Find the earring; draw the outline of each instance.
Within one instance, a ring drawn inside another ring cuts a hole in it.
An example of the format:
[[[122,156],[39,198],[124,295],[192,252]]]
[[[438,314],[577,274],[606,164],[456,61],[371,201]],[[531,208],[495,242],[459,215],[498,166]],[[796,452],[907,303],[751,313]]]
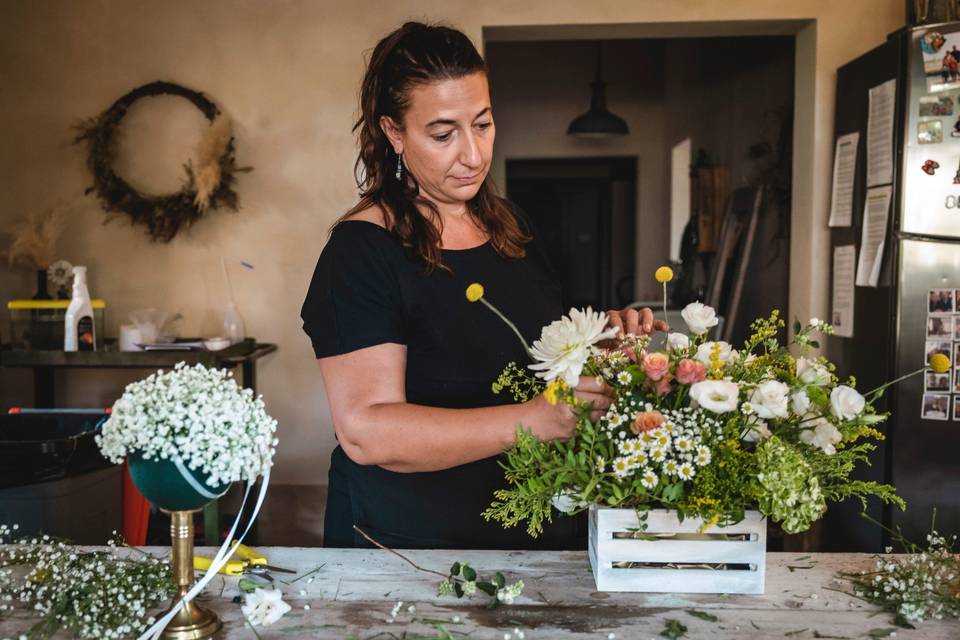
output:
[[[401,180],[403,167],[402,164],[402,153],[399,153],[398,156],[397,166],[395,176],[398,181]]]

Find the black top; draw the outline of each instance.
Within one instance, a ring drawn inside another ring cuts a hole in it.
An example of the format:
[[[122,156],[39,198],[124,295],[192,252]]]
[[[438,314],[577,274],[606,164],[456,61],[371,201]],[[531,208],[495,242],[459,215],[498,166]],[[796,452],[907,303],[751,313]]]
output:
[[[406,400],[413,404],[450,408],[471,408],[511,403],[509,393],[493,394],[490,386],[510,360],[523,366],[530,361],[516,335],[484,305],[467,301],[465,291],[470,282],[482,283],[487,298],[515,323],[529,343],[540,335],[542,327],[562,315],[559,283],[536,240],[528,245],[525,259],[511,259],[500,256],[489,242],[471,249],[442,251],[442,262],[453,270],[453,275],[438,269],[428,276],[419,275],[423,262],[409,255],[396,235],[372,222],[347,220],[337,224],[321,254],[301,312],[304,330],[310,337],[318,359],[384,343],[406,344]],[[335,529],[353,534],[350,524],[355,523],[385,545],[409,548],[560,548],[583,546],[582,523],[558,514],[538,539],[530,538],[523,525],[507,530],[498,523],[485,521],[480,514],[490,505],[494,491],[507,485],[496,457],[436,472],[399,473],[354,463],[338,445],[332,456],[326,528],[331,536]],[[361,537],[354,535],[354,546],[366,546]]]

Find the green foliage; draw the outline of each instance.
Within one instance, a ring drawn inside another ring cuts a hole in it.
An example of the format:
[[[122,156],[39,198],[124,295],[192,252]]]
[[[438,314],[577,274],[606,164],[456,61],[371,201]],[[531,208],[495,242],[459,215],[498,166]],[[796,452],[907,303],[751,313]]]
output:
[[[492,385],[493,394],[499,394],[505,390],[509,391],[514,402],[525,402],[535,397],[541,393],[545,386],[542,381],[523,369],[520,369],[516,362],[510,362]]]

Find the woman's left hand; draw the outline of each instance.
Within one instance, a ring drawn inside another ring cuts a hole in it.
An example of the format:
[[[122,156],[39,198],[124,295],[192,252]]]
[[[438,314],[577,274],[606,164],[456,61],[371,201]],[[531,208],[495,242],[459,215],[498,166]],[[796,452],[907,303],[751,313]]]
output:
[[[649,307],[638,309],[608,310],[607,313],[609,325],[618,328],[618,338],[622,339],[626,334],[641,335],[649,335],[657,331],[668,331],[669,327],[666,322],[654,319],[654,313]]]

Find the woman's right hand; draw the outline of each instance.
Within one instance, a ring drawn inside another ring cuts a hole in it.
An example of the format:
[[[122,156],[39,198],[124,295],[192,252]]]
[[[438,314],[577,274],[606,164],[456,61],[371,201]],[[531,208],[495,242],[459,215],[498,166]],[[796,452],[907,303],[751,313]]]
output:
[[[560,439],[570,439],[576,430],[577,420],[572,408],[564,402],[559,401],[552,405],[546,399],[543,394],[530,401],[535,414],[530,421],[530,427],[534,435],[544,442]],[[605,413],[613,401],[613,388],[593,377],[581,376],[579,384],[574,389],[576,400],[592,403],[591,419],[595,422]]]

